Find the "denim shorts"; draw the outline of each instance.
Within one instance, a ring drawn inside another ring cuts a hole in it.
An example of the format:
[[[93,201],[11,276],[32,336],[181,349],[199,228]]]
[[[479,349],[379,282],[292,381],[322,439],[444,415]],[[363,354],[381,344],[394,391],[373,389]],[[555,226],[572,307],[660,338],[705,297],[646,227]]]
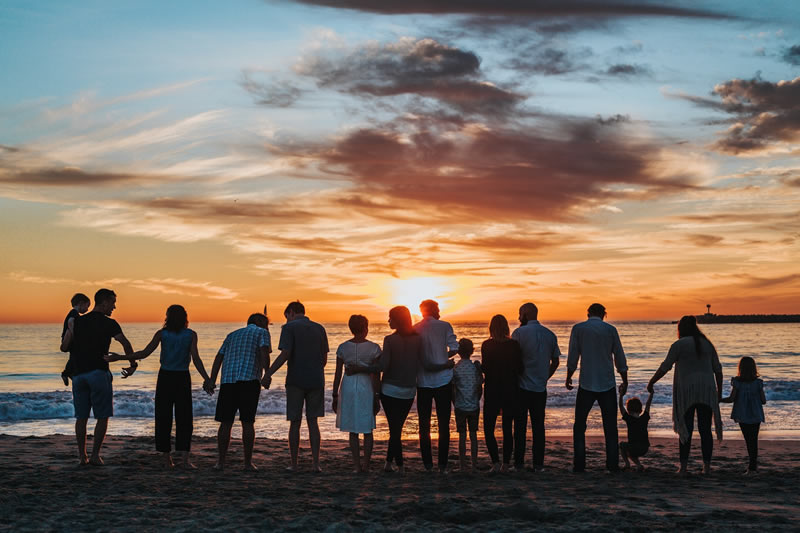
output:
[[[79,419],[88,419],[91,410],[96,420],[113,416],[113,406],[112,373],[106,370],[97,369],[73,376],[72,380],[73,398],[75,417]]]

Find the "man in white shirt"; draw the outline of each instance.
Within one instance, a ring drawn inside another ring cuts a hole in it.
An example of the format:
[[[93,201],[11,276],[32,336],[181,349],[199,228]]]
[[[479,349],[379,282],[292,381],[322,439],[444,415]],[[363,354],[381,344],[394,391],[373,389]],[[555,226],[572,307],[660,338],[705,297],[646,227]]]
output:
[[[524,371],[519,379],[520,395],[520,407],[515,422],[515,468],[523,469],[526,449],[528,415],[531,421],[533,448],[533,466],[535,471],[542,471],[545,447],[545,411],[547,396],[547,382],[559,366],[560,351],[556,335],[538,322],[538,307],[533,303],[529,302],[522,305],[519,310],[519,320],[521,324],[511,335],[521,346]]]
[[[601,410],[605,440],[607,469],[613,472],[619,470],[618,432],[617,426],[615,366],[622,379],[620,394],[625,394],[628,385],[626,360],[616,328],[603,321],[606,314],[605,306],[594,302],[588,309],[588,320],[574,325],[571,332],[567,362],[566,389],[573,390],[572,378],[580,359],[581,367],[575,410],[575,419],[573,429],[574,453],[573,472],[583,472],[585,468],[585,442],[586,420],[596,400]]]
[[[433,400],[435,401],[438,424],[438,465],[440,472],[446,473],[448,465],[452,392],[451,382],[453,377],[453,361],[449,358],[456,354],[459,346],[451,324],[441,320],[437,301],[425,300],[419,305],[423,319],[413,327],[422,337],[423,364],[418,373],[417,382],[417,404],[419,423],[419,437],[422,460],[426,470],[431,470],[433,466],[431,447],[430,426]]]

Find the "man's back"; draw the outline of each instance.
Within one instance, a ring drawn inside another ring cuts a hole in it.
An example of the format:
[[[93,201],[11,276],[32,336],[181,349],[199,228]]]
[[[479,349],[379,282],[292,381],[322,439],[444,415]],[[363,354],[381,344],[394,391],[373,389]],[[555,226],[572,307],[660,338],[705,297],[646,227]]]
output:
[[[103,357],[109,351],[111,340],[122,332],[118,322],[98,311],[93,311],[84,315],[75,318],[74,327],[74,336],[70,345],[70,351],[74,366],[75,375],[98,369],[107,371],[110,367]]]
[[[520,388],[527,390],[537,392],[545,391],[549,376],[551,360],[556,359],[561,355],[556,336],[552,331],[542,325],[536,320],[530,320],[527,324],[516,329],[512,334],[512,338],[518,341],[522,350],[524,371],[519,380]]]
[[[626,359],[616,328],[597,317],[590,317],[589,319],[573,326],[570,339],[567,366],[570,371],[576,369],[580,358],[580,387],[590,391],[602,392],[615,387],[614,366],[621,372],[627,371]]]
[[[329,347],[326,332],[323,326],[304,316],[290,321],[283,325],[279,345],[279,349],[290,353],[287,363],[287,371],[286,384],[304,389],[313,389],[324,388],[324,368]]]
[[[458,343],[451,324],[447,322],[428,316],[413,326],[422,338],[422,355],[424,363],[439,365],[447,363],[449,356],[449,350],[458,350]],[[436,371],[427,371],[421,367],[418,374],[418,387],[436,388],[443,386],[451,382],[453,374],[452,369],[448,369]]]
[[[254,324],[249,324],[245,327],[234,331],[228,335],[219,351],[224,355],[222,364],[221,383],[235,383],[239,381],[248,381],[260,379],[258,349],[263,346],[270,347],[269,331]]]

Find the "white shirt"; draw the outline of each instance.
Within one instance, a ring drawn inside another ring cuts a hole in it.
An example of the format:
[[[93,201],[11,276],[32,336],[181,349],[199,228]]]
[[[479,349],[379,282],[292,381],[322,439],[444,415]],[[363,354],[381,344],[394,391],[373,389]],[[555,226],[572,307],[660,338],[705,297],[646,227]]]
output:
[[[457,338],[450,323],[427,316],[413,327],[422,336],[422,355],[424,364],[445,364],[449,359],[449,351],[458,349],[458,343]],[[420,367],[417,380],[417,387],[436,388],[449,384],[452,380],[453,373],[452,368],[433,372]]]
[[[511,336],[514,340],[518,341],[522,349],[524,370],[519,379],[519,384],[522,389],[535,392],[545,392],[549,376],[550,364],[553,359],[558,360],[561,354],[557,341],[556,335],[546,327],[542,326],[538,320],[529,320],[527,324],[514,330]]]
[[[614,373],[614,365],[620,373],[628,370],[626,359],[618,333],[615,327],[605,322],[599,317],[590,317],[587,321],[575,324],[572,329],[570,338],[567,362],[567,369],[572,372],[577,368],[579,359],[581,363],[579,382],[580,388],[594,392],[603,392],[615,388],[616,384]]]

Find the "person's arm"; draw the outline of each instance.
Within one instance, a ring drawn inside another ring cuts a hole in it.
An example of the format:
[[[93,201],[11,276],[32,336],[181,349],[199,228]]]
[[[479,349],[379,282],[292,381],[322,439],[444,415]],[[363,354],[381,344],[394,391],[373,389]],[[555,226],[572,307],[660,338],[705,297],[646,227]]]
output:
[[[192,338],[190,346],[190,353],[192,361],[196,369],[203,379],[203,388],[207,393],[210,378],[199,355],[197,344],[198,344],[198,338],[196,333],[192,330]]]
[[[134,359],[139,360],[149,357],[161,341],[162,335],[162,330],[158,330],[154,335],[150,342],[144,349],[132,354],[132,358],[123,356],[119,354],[113,354],[105,357],[106,361],[111,362],[126,359]]]
[[[573,375],[577,367],[580,357],[580,350],[579,335],[575,325],[571,332],[569,343],[567,362],[567,374],[565,382],[565,387],[569,390],[573,390],[572,379]]]
[[[208,388],[207,392],[212,393],[216,385],[216,381],[223,362],[224,357],[224,353],[221,349],[217,354],[212,365],[212,369],[211,374],[208,380]]]
[[[336,366],[334,378],[333,382],[332,399],[332,409],[334,413],[338,413],[338,399],[339,393],[338,393],[341,381],[344,364],[343,360],[337,356],[336,361]]]
[[[560,364],[560,357],[561,353],[557,343],[557,339],[554,339],[554,346],[553,351],[551,355],[550,364],[548,371],[548,380],[553,376]]]
[[[760,400],[762,405],[766,404],[768,402],[767,401],[763,384],[763,381],[761,381],[760,386]]]
[[[626,357],[622,347],[620,338],[617,330],[614,327],[613,334],[613,348],[614,362],[618,372],[620,374],[622,381],[621,385],[623,394],[627,391],[628,385],[628,380],[627,373],[628,369]]]
[[[729,396],[720,398],[719,401],[722,403],[733,403],[735,400],[737,396],[737,389],[735,385],[735,380],[732,380],[731,387],[731,392]]]
[[[458,353],[459,344],[457,338],[451,325],[448,322],[447,341],[448,353],[448,357],[452,357]]]
[[[60,345],[60,350],[63,352],[68,352],[74,334],[73,333],[72,329],[67,329],[65,334]]]
[[[122,378],[124,379],[134,374],[138,365],[134,357],[135,353],[131,344],[122,332],[121,332],[113,337],[122,345],[126,357],[124,358],[129,360],[130,366],[122,369]]]
[[[651,392],[648,397],[644,411],[644,412],[649,414],[649,411],[653,400],[654,394]]]
[[[650,393],[654,393],[654,385],[671,370],[678,358],[679,350],[677,342],[672,344],[665,359],[653,375],[650,380],[647,386],[647,391]]]
[[[713,354],[712,357],[712,366],[715,376],[716,383],[717,387],[717,395],[718,399],[722,399],[723,389],[723,377],[722,368],[717,351],[712,345]]]
[[[269,368],[268,374],[270,377],[287,361],[290,356],[290,352],[286,350],[281,350],[280,354],[276,358],[272,364]]]
[[[323,339],[322,354],[322,365],[323,369],[327,364],[328,354],[330,350],[329,347],[326,331],[322,328]]]
[[[478,379],[476,385],[476,389],[477,397],[480,401],[481,396],[482,398],[483,389],[482,385],[483,381],[483,376],[480,362],[474,360],[474,364],[478,372]]]
[[[261,384],[264,388],[269,389],[271,382],[271,375],[268,374],[267,370],[270,365],[270,359],[271,347],[267,345],[261,345],[258,350],[259,370],[259,374],[261,374]]]
[[[627,415],[628,414],[625,408],[624,403],[624,396],[625,394],[622,389],[622,385],[620,385],[619,388],[619,399],[618,404],[622,418],[624,419]]]

